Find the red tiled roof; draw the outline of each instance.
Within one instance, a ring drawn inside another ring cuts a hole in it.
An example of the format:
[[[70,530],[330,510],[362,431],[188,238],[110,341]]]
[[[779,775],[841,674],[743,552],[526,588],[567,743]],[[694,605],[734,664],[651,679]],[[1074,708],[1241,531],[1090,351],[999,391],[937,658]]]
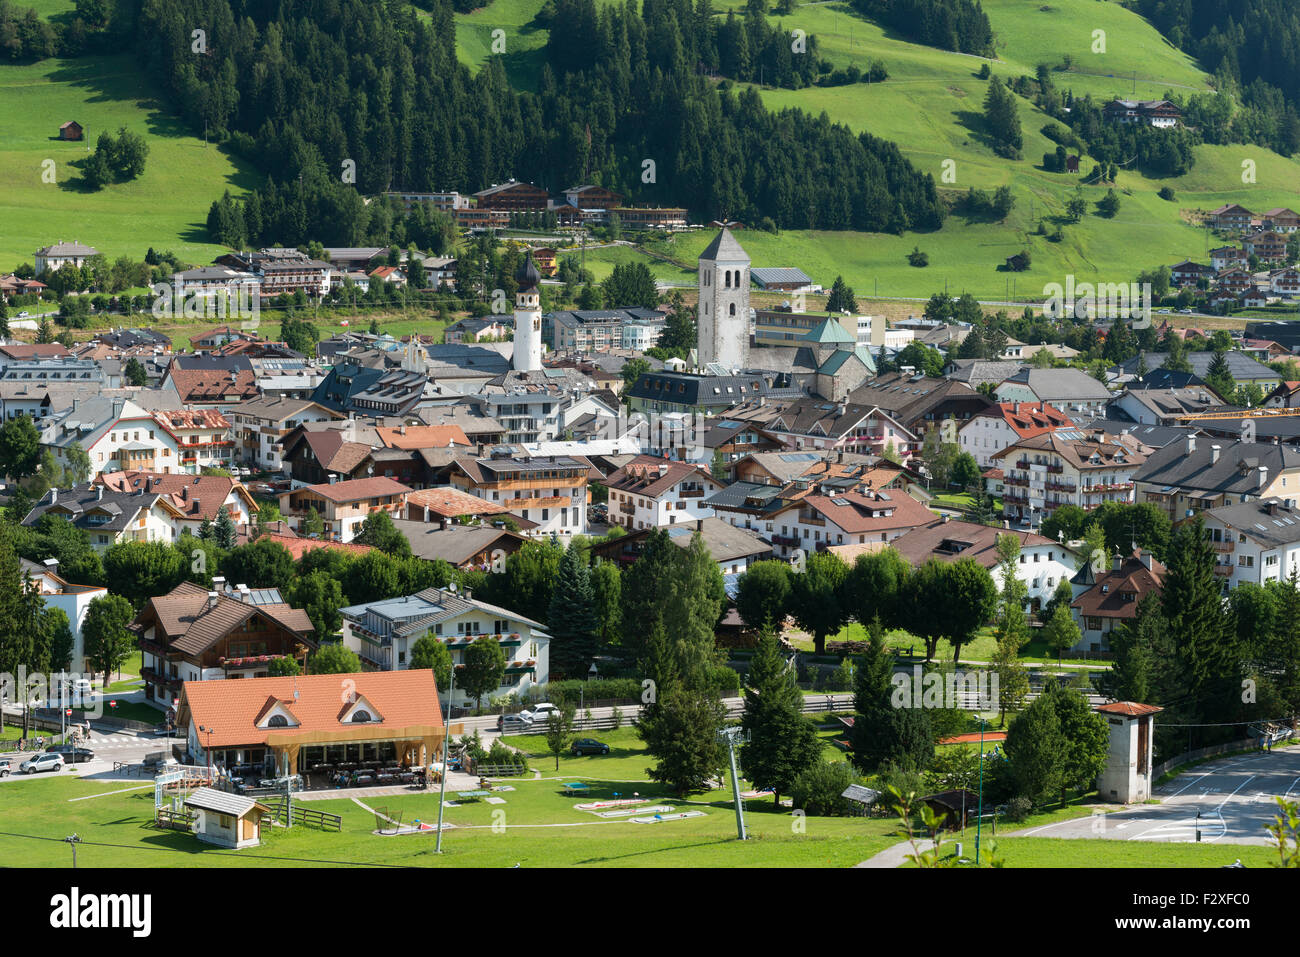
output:
[[[120,471],[99,474],[94,481],[113,491],[130,492],[138,488],[165,496],[164,501],[182,513],[186,519],[216,521],[220,508],[237,488],[242,491],[248,511],[256,512],[259,508],[238,480],[224,476],[202,476],[144,471]]]
[[[430,448],[445,448],[453,444],[465,446],[473,445],[459,425],[432,425],[395,428],[378,427],[375,432],[386,447],[407,450]]]
[[[219,370],[193,370],[171,369],[170,376],[182,401],[218,400],[229,395],[252,399],[259,395],[253,370],[238,370],[233,382],[228,372]]]
[[[307,490],[335,502],[348,502],[374,497],[409,493],[413,491],[410,487],[386,477],[371,477],[333,483],[326,483],[309,486]]]
[[[1153,705],[1124,701],[1097,706],[1094,710],[1104,713],[1134,717],[1157,713],[1165,709]]]
[[[498,514],[508,512],[508,508],[455,488],[448,486],[419,490],[410,494],[407,499],[408,505],[428,508],[431,512],[447,517],[456,517],[462,515]]]
[[[214,730],[199,736],[203,746],[217,748],[266,743],[269,735],[286,736],[348,730],[355,727],[373,727],[381,740],[405,729],[430,731],[443,727],[433,670],[411,670],[366,672],[343,675],[326,675],[184,682],[181,690],[180,720]],[[340,719],[346,714],[343,684],[345,678],[352,693],[368,702],[377,721],[369,725],[344,724]],[[278,700],[299,723],[297,727],[258,728],[257,719],[267,711],[272,698]]]
[[[856,492],[832,495],[810,494],[801,500],[803,505],[821,514],[847,533],[870,533],[902,528],[912,528],[935,520],[934,513],[908,494],[891,490],[888,501]]]

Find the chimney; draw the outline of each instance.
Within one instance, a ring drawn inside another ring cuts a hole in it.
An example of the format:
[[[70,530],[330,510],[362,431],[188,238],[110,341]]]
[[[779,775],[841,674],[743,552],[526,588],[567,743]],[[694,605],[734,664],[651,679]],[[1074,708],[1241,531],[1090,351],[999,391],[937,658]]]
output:
[[[1190,455],[1194,453],[1196,448],[1196,442],[1194,434],[1186,437],[1186,454]]]
[[[330,485],[336,484],[338,480],[337,474],[331,473],[328,477],[328,481]]]
[[[1139,558],[1144,567],[1151,571],[1152,568],[1153,556],[1152,552],[1145,550],[1141,550],[1139,554]]]
[[[1270,500],[1265,503],[1265,510],[1268,515],[1275,516],[1278,512],[1278,503],[1274,500]]]
[[[1259,490],[1263,490],[1267,486],[1268,470],[1267,466],[1259,466],[1258,471],[1258,486]]]
[[[50,488],[50,505],[57,503],[58,488]]]
[[[198,497],[193,500],[193,510],[195,514],[201,514],[201,501]]]
[[[1211,464],[1215,464],[1219,461],[1221,449],[1222,447],[1216,444],[1211,447]]]
[[[57,558],[48,558],[43,561],[46,571],[52,574],[56,574],[59,566],[59,562]]]
[[[1113,572],[1119,572],[1121,569],[1123,559],[1118,553],[1113,557],[1112,568]]]
[[[104,491],[104,485],[96,485],[96,493],[95,500],[98,501],[102,500]]]
[[[223,576],[214,576],[212,582],[214,590],[220,593],[226,591],[226,578]]]
[[[210,609],[215,607],[218,601],[218,593],[215,591],[208,591],[208,608]]]
[[[950,520],[951,516],[947,513],[943,513],[941,516],[941,524],[947,524]]]

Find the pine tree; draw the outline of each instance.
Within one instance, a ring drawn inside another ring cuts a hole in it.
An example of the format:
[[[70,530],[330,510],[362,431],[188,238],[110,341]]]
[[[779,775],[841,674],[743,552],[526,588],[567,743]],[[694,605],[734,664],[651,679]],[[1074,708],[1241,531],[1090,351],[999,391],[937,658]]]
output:
[[[234,548],[237,543],[237,528],[225,505],[222,505],[219,509],[216,522],[212,532],[213,536],[218,547],[228,550]]]
[[[547,622],[552,636],[550,659],[553,673],[558,677],[577,679],[585,678],[587,667],[595,655],[597,626],[595,600],[588,567],[580,550],[571,544],[561,560],[552,592]]]
[[[794,781],[803,771],[820,762],[822,746],[815,727],[802,713],[803,699],[792,668],[782,655],[774,631],[764,631],[750,666],[741,725],[749,739],[740,752],[740,764],[745,777],[760,789],[773,789],[775,802],[779,807],[780,795],[789,792]]]

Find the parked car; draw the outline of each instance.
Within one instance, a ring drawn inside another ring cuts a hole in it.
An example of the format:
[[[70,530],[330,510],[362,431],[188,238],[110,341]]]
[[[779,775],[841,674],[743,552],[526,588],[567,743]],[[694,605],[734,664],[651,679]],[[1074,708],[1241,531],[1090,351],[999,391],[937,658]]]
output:
[[[551,714],[559,714],[560,710],[557,705],[547,702],[543,702],[535,706],[520,713],[519,717],[525,717],[534,724],[545,723]]]
[[[6,777],[10,775],[12,771],[12,762],[8,759],[0,760],[0,778]]]
[[[497,731],[526,732],[532,730],[533,722],[530,716],[526,716],[527,712],[518,714],[498,716]]]
[[[594,754],[606,755],[610,753],[610,749],[608,745],[594,739],[586,738],[575,740],[571,745],[570,751],[573,756],[578,756]]]
[[[35,756],[19,765],[22,773],[29,774],[48,771],[61,771],[64,766],[63,756],[59,754],[52,754],[47,752]]]
[[[57,745],[47,748],[46,754],[60,754],[66,763],[83,763],[93,760],[95,754],[91,749],[69,745]]]

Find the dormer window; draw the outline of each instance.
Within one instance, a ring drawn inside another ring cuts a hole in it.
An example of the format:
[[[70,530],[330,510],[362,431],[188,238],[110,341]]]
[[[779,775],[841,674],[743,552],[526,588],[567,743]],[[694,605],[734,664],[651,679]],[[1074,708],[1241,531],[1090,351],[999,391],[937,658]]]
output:
[[[367,723],[373,720],[369,712],[364,710],[358,710],[351,716],[351,723]]]

